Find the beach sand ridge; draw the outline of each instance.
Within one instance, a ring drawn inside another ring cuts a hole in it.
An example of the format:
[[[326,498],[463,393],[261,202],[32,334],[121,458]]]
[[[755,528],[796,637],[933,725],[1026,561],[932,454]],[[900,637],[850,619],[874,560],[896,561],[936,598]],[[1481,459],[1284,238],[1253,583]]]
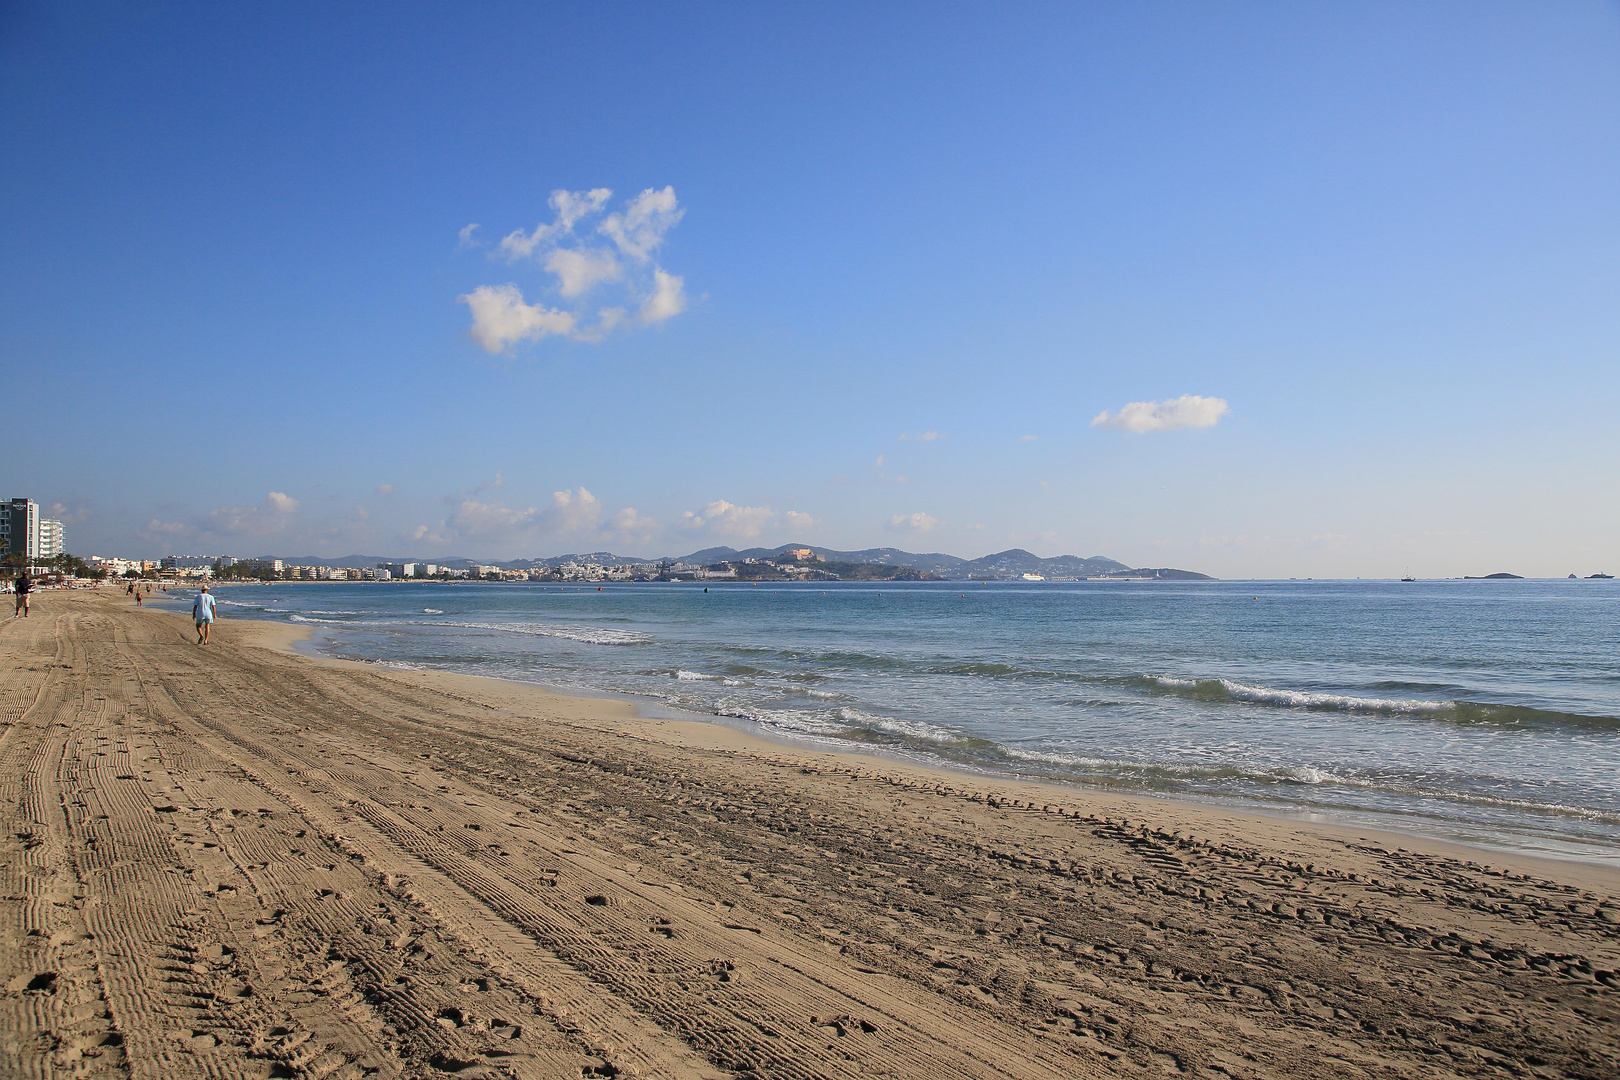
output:
[[[1620,911],[1613,872],[1155,800],[1004,782],[766,742],[717,725],[640,718],[623,702],[569,698],[517,684],[290,656],[283,625],[227,622],[199,649],[185,619],[85,591],[39,595],[32,617],[0,624],[0,1075],[16,1076],[309,1077],[964,1077],[1620,1076]]]

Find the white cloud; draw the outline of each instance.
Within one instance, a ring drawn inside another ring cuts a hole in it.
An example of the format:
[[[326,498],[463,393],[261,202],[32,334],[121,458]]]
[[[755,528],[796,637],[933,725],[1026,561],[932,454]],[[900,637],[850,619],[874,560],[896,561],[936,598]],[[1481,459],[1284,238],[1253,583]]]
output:
[[[885,459],[885,455],[879,454],[873,462],[874,467],[880,468],[884,465]]]
[[[644,301],[640,313],[641,320],[648,323],[662,321],[682,312],[686,306],[682,278],[665,272],[661,269],[654,268],[654,293]]]
[[[279,492],[270,492],[262,504],[246,507],[222,507],[211,512],[200,532],[211,538],[255,538],[287,532],[299,504],[298,500]]]
[[[551,535],[573,534],[593,530],[598,527],[604,510],[599,499],[582,486],[574,490],[555,491],[552,496],[552,505],[541,518],[542,528]]]
[[[923,512],[918,512],[907,515],[903,514],[896,514],[890,519],[889,528],[896,531],[917,532],[923,532],[931,530],[939,524],[937,519]]]
[[[517,284],[481,286],[457,298],[473,310],[472,336],[489,353],[497,354],[518,343],[555,335],[588,342],[600,341],[617,328],[630,324],[628,301],[636,301],[637,323],[658,323],[682,313],[688,305],[683,278],[653,263],[652,256],[684,214],[671,185],[660,189],[648,188],[626,203],[622,210],[606,215],[589,235],[577,227],[604,210],[613,192],[605,187],[582,191],[554,190],[549,201],[556,215],[551,222],[538,224],[531,233],[519,229],[502,238],[497,252],[510,264],[533,258],[556,280],[548,287],[565,302],[556,308],[526,303]],[[579,302],[599,287],[619,285],[609,304],[596,309],[595,322]],[[476,246],[473,223],[459,232],[463,247]]]
[[[785,516],[788,526],[794,530],[807,530],[815,527],[818,523],[811,515],[790,509]]]
[[[549,201],[556,213],[553,223],[540,223],[531,234],[519,229],[502,239],[500,249],[509,262],[528,257],[554,243],[558,237],[572,233],[574,224],[583,218],[600,211],[612,194],[610,189],[599,188],[584,192],[571,192],[559,189],[552,192]]]
[[[667,234],[684,216],[685,210],[680,208],[672,186],[667,186],[661,190],[647,189],[629,202],[623,212],[609,215],[597,229],[612,240],[623,254],[639,262],[646,262],[663,241]]]
[[[498,501],[478,498],[476,492],[451,499],[450,513],[434,528],[419,525],[410,535],[411,539],[441,545],[472,544],[487,550],[503,547],[508,550],[542,541],[566,540],[571,543],[607,544],[617,542],[644,544],[659,531],[659,523],[628,506],[610,515],[601,500],[586,488],[553,491],[549,503],[540,506],[512,507]]]
[[[1030,442],[1037,441],[1039,437],[1036,435],[1025,435],[1020,437],[1019,442]]]
[[[395,489],[395,485],[390,483],[377,485],[376,491],[378,495],[386,496],[392,493]]]
[[[77,502],[70,504],[58,501],[51,504],[47,512],[49,518],[60,521],[66,524],[82,524],[91,520],[92,514],[88,506],[82,502]]]
[[[658,531],[658,522],[640,514],[632,507],[626,507],[615,514],[612,519],[612,528],[614,533],[629,543],[644,544]]]
[[[174,538],[190,533],[193,529],[184,523],[176,522],[166,522],[153,518],[141,532],[143,538],[151,539],[160,538]]]
[[[756,507],[738,506],[723,500],[717,500],[708,504],[700,514],[688,511],[683,514],[683,524],[690,529],[699,530],[718,537],[728,537],[750,539],[758,536],[777,516],[770,507]]]
[[[509,346],[527,339],[538,339],[550,335],[570,335],[576,327],[576,317],[570,313],[524,303],[522,295],[515,284],[501,286],[480,286],[471,293],[458,297],[458,301],[468,305],[474,318],[469,333],[489,353],[498,354]]]
[[[1227,401],[1221,398],[1192,395],[1184,395],[1160,402],[1131,402],[1122,407],[1116,415],[1105,410],[1092,419],[1091,426],[1126,429],[1138,433],[1184,428],[1202,428],[1212,426],[1230,410]]]
[[[935,441],[943,437],[939,432],[931,430],[918,434],[903,433],[897,437],[897,442],[913,441],[922,442],[930,442]]]
[[[576,297],[601,283],[619,280],[622,276],[622,269],[617,258],[610,251],[582,249],[556,248],[549,253],[544,263],[546,269],[557,276],[559,293],[565,297]]]
[[[471,223],[458,231],[459,242],[458,247],[467,248],[479,246],[478,242],[474,238],[474,233],[480,226],[476,223]]]

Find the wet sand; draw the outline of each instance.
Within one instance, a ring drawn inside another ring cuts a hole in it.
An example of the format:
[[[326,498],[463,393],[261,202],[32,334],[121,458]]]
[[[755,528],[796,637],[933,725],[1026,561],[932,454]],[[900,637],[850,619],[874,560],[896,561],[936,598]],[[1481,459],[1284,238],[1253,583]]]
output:
[[[90,592],[37,594],[31,619],[0,622],[0,1076],[185,1077],[943,1077],[1620,1076],[1620,890],[1609,868],[1490,855],[1419,840],[1250,816],[1189,804],[1005,783],[765,742],[717,725],[641,719],[622,702],[568,698],[511,683],[302,658],[286,652],[291,626],[224,621],[204,650],[184,618]]]

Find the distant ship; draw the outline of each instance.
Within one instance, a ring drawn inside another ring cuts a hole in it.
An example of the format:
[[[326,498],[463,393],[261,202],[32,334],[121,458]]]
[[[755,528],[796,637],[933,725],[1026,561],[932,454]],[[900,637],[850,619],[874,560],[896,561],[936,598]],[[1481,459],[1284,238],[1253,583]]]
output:
[[[1415,582],[1417,579],[1411,575],[1409,571],[1400,579],[1403,582]]]
[[[1615,576],[1600,572],[1588,576],[1588,580],[1595,579],[1609,580]]]

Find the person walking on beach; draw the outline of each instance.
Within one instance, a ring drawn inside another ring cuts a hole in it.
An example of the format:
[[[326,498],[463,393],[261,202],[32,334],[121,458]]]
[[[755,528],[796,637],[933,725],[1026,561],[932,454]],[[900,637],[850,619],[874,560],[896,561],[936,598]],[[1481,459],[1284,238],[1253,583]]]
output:
[[[26,617],[29,613],[29,598],[33,585],[27,574],[26,570],[19,572],[12,586],[16,595],[14,617]]]
[[[193,613],[198,636],[198,645],[207,645],[209,638],[209,632],[215,617],[215,600],[209,593],[207,586],[203,586],[194,602]]]

